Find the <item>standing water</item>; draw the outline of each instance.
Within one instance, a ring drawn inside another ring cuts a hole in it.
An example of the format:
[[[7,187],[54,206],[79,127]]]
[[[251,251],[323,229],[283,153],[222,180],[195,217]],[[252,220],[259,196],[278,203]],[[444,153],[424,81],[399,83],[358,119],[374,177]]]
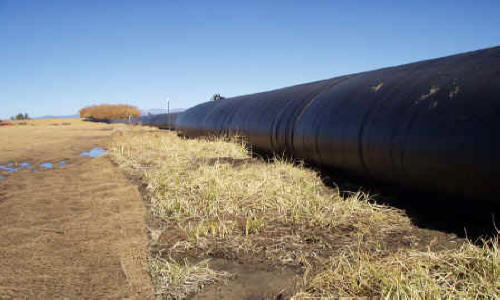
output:
[[[0,165],[0,171],[15,172],[20,170],[21,169],[25,168],[29,168],[31,167],[31,163],[26,162],[22,162],[18,164],[17,163],[17,168],[16,165],[12,162],[10,162],[6,165]]]
[[[46,163],[41,163],[40,166],[41,167],[45,168],[47,170],[53,168],[53,164],[50,162],[44,162]]]
[[[104,155],[108,154],[107,153],[104,149],[100,147],[97,147],[92,149],[88,152],[83,152],[79,155],[81,156],[94,158],[97,157]]]

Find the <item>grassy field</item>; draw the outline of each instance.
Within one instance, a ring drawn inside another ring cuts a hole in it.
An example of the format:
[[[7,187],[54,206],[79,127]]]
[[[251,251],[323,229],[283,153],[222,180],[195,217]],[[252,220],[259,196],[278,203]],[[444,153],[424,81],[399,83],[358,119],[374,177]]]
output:
[[[15,166],[22,162],[29,162],[33,166],[14,172],[0,171],[0,209],[0,299],[89,299],[128,298],[144,299],[153,298],[153,289],[145,269],[147,253],[147,239],[144,219],[145,209],[138,190],[106,156],[97,158],[80,157],[80,153],[97,146],[106,146],[113,132],[121,130],[121,126],[86,122],[77,119],[40,120],[17,121],[14,126],[0,127],[0,165],[11,164]],[[51,162],[55,166],[48,171],[38,166],[44,162]],[[67,164],[61,168],[57,163],[64,160]]]
[[[75,149],[86,147],[92,147],[103,144],[103,140],[111,134],[114,127],[100,123],[84,122],[79,119],[46,119],[42,120],[26,120],[12,121],[16,126],[10,126],[0,127],[0,159],[2,162],[11,161],[36,160],[32,162],[44,161],[63,157],[75,156]]]
[[[487,240],[480,247],[450,234],[419,228],[413,225],[403,211],[369,201],[371,196],[360,192],[346,193],[335,188],[326,187],[314,171],[278,158],[270,161],[255,158],[245,145],[240,142],[201,139],[193,140],[179,138],[172,132],[163,132],[150,128],[135,128],[116,134],[109,148],[112,159],[130,175],[141,186],[148,205],[148,223],[150,235],[150,249],[149,268],[157,294],[167,298],[180,298],[197,294],[198,300],[213,297],[229,299],[252,296],[274,298],[278,296],[309,299],[349,296],[381,296],[385,298],[495,298],[500,296],[500,258],[497,240]],[[248,272],[262,274],[261,280],[251,281]],[[251,272],[244,266],[254,266]],[[231,267],[235,262],[241,267]]]

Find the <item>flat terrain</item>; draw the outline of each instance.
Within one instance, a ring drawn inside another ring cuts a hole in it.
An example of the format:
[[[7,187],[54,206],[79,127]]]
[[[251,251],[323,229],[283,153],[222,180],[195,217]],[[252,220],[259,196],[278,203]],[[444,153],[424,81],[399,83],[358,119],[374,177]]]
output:
[[[51,120],[28,121],[25,125],[0,127],[0,165],[30,162],[33,167],[10,173],[0,171],[5,178],[0,179],[0,298],[152,298],[152,287],[145,268],[147,239],[144,221],[145,210],[138,190],[106,156],[96,158],[80,157],[80,153],[97,146],[105,146],[113,132],[120,130],[120,126],[83,122],[79,120]],[[44,170],[38,166],[44,162],[53,162],[54,169]],[[64,159],[66,166],[60,167],[56,164]]]

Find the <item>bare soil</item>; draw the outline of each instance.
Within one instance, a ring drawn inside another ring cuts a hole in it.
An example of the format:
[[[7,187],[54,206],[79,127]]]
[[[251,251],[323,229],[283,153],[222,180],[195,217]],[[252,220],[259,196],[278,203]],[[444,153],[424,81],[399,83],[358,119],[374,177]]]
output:
[[[35,172],[26,169],[13,173],[1,173],[7,177],[0,180],[0,298],[136,298],[145,299],[153,297],[153,289],[146,270],[147,240],[144,217],[145,209],[136,186],[130,183],[117,167],[105,156],[93,159],[79,156],[80,152],[88,150],[96,146],[105,146],[107,139],[118,126],[83,122],[79,120],[45,120],[29,122],[25,125],[19,125],[0,128],[0,164],[27,161],[36,167],[39,163],[49,161],[54,163],[65,159],[68,166]]]
[[[222,270],[235,275],[233,279],[229,281],[223,286],[217,285],[213,285],[206,288],[191,298],[196,300],[209,299],[223,299],[227,300],[236,299],[283,299],[288,298],[294,294],[289,292],[291,286],[293,286],[298,276],[295,271],[285,268],[272,268],[264,264],[246,264],[224,259],[213,259],[210,263],[210,268],[217,270]]]

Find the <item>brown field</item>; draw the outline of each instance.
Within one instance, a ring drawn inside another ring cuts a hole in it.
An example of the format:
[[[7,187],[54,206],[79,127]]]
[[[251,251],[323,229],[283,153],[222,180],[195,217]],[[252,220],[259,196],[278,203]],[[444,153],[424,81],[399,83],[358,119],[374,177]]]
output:
[[[0,164],[4,165],[10,162],[29,162],[36,166],[40,163],[49,161],[54,163],[63,160],[67,162],[66,167],[36,172],[26,169],[13,173],[0,172],[7,178],[0,179],[0,298],[34,298],[39,299],[62,298],[152,298],[152,290],[150,281],[144,267],[147,241],[144,220],[145,211],[139,192],[107,157],[94,158],[80,157],[80,153],[96,146],[105,146],[111,134],[120,128],[116,126],[65,119],[54,119],[19,122],[14,126],[0,127]]]

